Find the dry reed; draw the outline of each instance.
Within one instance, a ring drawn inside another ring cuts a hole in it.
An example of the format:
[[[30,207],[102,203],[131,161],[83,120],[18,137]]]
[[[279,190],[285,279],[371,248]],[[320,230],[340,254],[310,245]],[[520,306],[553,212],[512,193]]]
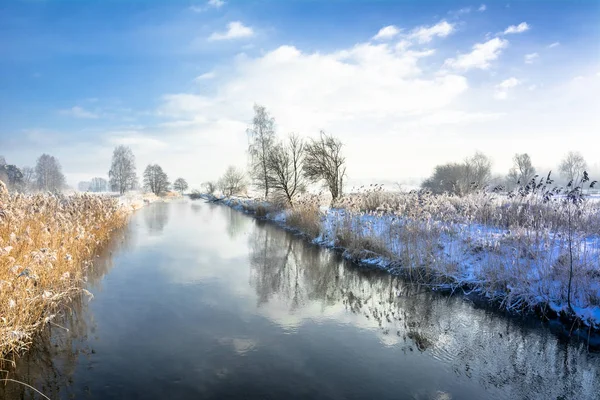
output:
[[[67,305],[69,300],[84,290],[86,268],[97,249],[107,241],[113,231],[126,223],[128,211],[119,205],[117,199],[92,195],[65,196],[48,194],[26,195],[8,192],[0,181],[0,358],[14,357],[29,348],[36,333],[40,332]]]

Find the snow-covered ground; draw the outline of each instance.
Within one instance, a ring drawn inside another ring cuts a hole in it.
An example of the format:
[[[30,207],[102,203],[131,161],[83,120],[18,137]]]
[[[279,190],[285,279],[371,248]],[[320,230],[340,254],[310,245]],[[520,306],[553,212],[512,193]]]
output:
[[[515,311],[545,306],[556,312],[567,311],[567,288],[569,265],[569,240],[564,233],[545,230],[510,230],[473,223],[440,222],[431,219],[417,220],[390,214],[359,212],[322,207],[320,234],[312,241],[319,245],[342,250],[345,257],[398,274],[426,274],[432,287],[449,289],[468,288],[500,303],[503,308]],[[600,236],[576,234],[572,238],[574,266],[571,300],[573,310],[584,323],[600,330]],[[223,198],[220,202],[242,212],[253,213],[258,207],[271,208],[266,202],[245,198]],[[265,217],[287,228],[289,210],[269,212]]]

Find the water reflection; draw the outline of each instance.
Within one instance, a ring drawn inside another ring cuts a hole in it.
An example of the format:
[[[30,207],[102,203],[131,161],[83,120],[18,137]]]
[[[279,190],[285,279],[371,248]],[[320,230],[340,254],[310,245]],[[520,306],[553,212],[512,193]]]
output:
[[[258,229],[250,235],[251,284],[255,289],[260,307],[266,315],[282,325],[300,325],[302,321],[330,319],[375,331],[383,344],[400,348],[405,352],[421,352],[435,361],[443,363],[456,374],[478,382],[486,388],[500,389],[509,398],[541,397],[546,398],[594,398],[600,391],[600,361],[597,354],[589,354],[584,343],[563,343],[537,322],[503,317],[484,309],[478,309],[464,299],[437,294],[425,288],[410,284],[388,274],[363,270],[348,264],[336,255],[314,247],[271,225],[267,225]],[[298,317],[289,321],[290,314]]]
[[[230,239],[234,239],[238,237],[241,233],[245,232],[248,226],[252,221],[245,215],[239,212],[233,212],[228,214],[227,233]],[[211,204],[212,207],[217,207],[215,204]]]
[[[149,235],[158,235],[162,232],[169,221],[170,214],[171,208],[167,202],[158,202],[150,205],[144,211],[144,219],[147,229]]]
[[[337,254],[320,249],[273,225],[257,221],[228,208],[208,203],[155,204],[136,212],[126,234],[117,237],[90,274],[90,285],[97,297],[89,304],[82,298],[66,322],[70,336],[56,327],[19,366],[13,377],[34,385],[54,398],[120,399],[125,398],[163,399],[228,398],[395,399],[530,398],[595,398],[600,380],[598,355],[586,353],[585,347],[575,342],[563,343],[536,322],[525,322],[478,308],[459,297],[446,297],[380,272],[361,269],[345,263]],[[13,384],[0,390],[0,398],[37,398],[27,389]],[[157,214],[170,220],[149,236],[149,220],[154,227]]]

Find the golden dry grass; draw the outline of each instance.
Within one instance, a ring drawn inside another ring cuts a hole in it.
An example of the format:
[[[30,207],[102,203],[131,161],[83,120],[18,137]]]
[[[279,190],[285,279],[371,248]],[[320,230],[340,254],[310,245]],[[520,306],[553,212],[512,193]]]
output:
[[[290,210],[286,220],[287,224],[292,227],[297,229],[312,238],[314,238],[318,236],[321,230],[321,223],[320,200],[319,196],[307,194],[298,200]]]
[[[71,298],[82,292],[86,268],[95,251],[107,241],[113,231],[126,223],[128,211],[119,205],[117,199],[92,195],[65,196],[46,194],[25,195],[16,193],[9,193],[0,181],[0,358],[14,357],[28,348],[37,333],[63,309]]]

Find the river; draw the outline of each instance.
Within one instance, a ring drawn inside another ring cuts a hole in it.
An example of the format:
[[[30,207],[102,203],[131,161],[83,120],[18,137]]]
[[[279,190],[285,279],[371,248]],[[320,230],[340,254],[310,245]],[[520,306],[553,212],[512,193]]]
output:
[[[52,399],[439,399],[596,399],[600,390],[600,354],[588,351],[584,340],[565,340],[537,319],[511,317],[477,305],[463,296],[448,296],[405,282],[386,273],[356,267],[330,251],[321,249],[276,226],[252,218],[227,207],[196,201],[155,203],[135,213],[125,231],[120,232],[96,260],[88,285],[94,299],[73,303],[72,313],[59,324],[66,329],[53,326],[20,361],[11,377],[33,385]],[[37,399],[31,390],[11,382],[0,388],[0,399]]]

